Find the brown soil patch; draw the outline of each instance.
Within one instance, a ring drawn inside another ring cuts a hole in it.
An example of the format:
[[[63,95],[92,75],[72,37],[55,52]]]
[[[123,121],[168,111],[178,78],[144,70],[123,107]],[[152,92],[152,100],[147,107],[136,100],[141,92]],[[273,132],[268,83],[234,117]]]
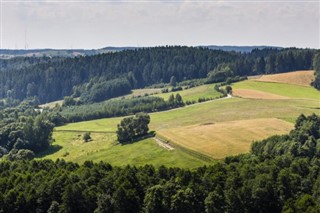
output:
[[[256,81],[271,82],[284,83],[297,85],[304,86],[309,86],[312,84],[310,83],[314,81],[314,71],[312,70],[308,70],[304,71],[297,71],[293,72],[276,74],[268,75],[264,75],[257,79],[253,79]]]
[[[247,89],[235,89],[233,92],[233,96],[245,98],[254,99],[290,99],[287,97],[278,95],[270,93],[259,91]]]

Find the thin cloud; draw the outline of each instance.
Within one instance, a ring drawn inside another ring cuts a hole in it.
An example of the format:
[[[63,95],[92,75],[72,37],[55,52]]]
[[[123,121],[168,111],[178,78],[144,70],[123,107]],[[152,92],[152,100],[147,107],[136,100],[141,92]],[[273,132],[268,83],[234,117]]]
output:
[[[194,2],[187,1],[173,2],[123,2],[116,2],[52,3],[45,2],[25,3],[3,3],[3,44],[4,48],[24,47],[25,41],[24,31],[27,31],[27,40],[30,48],[42,48],[46,47],[55,48],[100,48],[106,46],[141,46],[172,45],[176,44],[189,45],[214,44],[221,45],[225,44],[238,45],[268,45],[291,46],[319,48],[319,4],[315,2],[304,3],[300,2],[241,2],[229,1],[210,2],[206,1]]]

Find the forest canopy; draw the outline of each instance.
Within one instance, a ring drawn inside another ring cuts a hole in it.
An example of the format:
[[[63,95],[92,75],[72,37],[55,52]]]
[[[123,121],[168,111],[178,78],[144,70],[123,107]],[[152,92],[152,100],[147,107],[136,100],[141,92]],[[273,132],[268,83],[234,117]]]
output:
[[[127,50],[119,52],[72,58],[51,58],[36,59],[28,58],[24,60],[10,59],[2,66],[0,74],[0,99],[7,98],[21,100],[35,96],[42,103],[60,100],[67,96],[81,97],[84,102],[96,102],[128,93],[132,88],[141,88],[158,83],[180,82],[186,80],[209,77],[210,82],[224,81],[228,77],[243,76],[312,69],[315,50],[291,48],[283,49],[270,48],[253,50],[249,53],[228,52],[198,47],[167,46],[165,47],[144,48],[133,50]]]

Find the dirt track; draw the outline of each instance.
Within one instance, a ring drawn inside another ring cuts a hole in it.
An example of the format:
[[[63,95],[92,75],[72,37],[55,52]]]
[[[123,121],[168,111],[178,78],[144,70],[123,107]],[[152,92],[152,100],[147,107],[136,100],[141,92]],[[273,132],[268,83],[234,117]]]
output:
[[[155,140],[158,145],[168,150],[169,151],[174,150],[174,149],[170,144],[162,142],[161,140],[155,137],[153,139]]]

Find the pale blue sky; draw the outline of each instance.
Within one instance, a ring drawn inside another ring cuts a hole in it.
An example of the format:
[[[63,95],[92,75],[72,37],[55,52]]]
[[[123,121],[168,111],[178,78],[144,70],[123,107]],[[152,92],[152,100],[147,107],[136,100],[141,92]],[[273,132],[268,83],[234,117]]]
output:
[[[100,2],[86,0],[69,2],[60,0],[51,1],[26,1],[12,2],[15,0],[2,0],[2,48],[25,48],[25,31],[28,48],[83,48],[87,49],[100,48],[107,46],[148,46],[171,45],[186,45],[190,46],[203,45],[266,45],[290,47],[292,46],[301,47],[319,48],[319,16],[320,10],[318,1],[212,1],[178,1],[172,2],[130,1]]]

